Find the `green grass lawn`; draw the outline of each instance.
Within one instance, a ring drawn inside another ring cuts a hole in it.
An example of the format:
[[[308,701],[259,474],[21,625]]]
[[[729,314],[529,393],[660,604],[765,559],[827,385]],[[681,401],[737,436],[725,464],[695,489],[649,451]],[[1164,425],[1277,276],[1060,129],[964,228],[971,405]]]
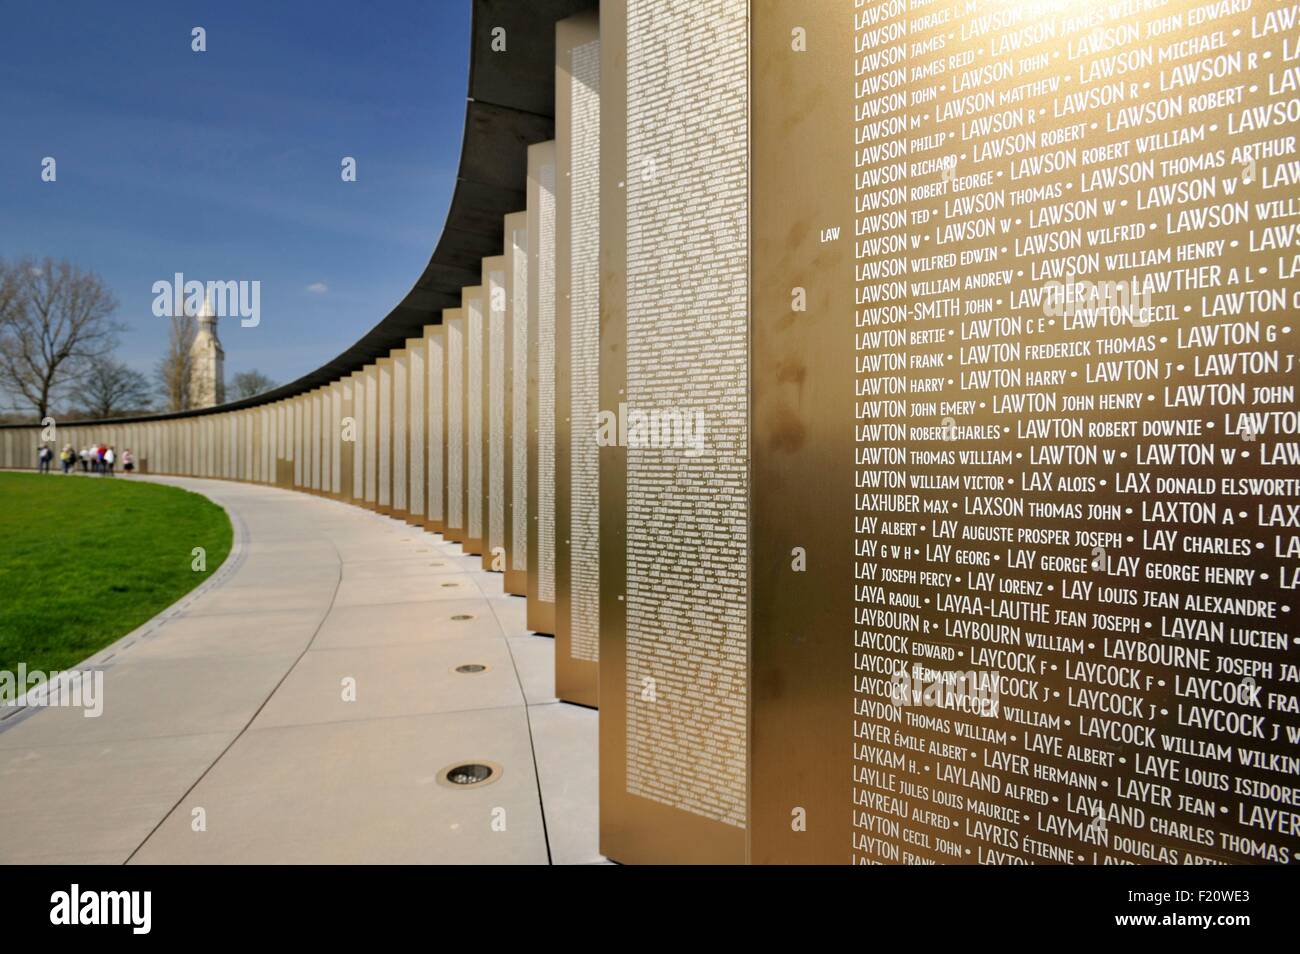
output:
[[[181,489],[119,477],[64,476],[0,472],[0,671],[14,671],[21,661],[31,671],[67,670],[160,612],[216,571],[229,553],[233,532],[225,511],[205,498]],[[194,547],[206,549],[206,571],[192,570]]]

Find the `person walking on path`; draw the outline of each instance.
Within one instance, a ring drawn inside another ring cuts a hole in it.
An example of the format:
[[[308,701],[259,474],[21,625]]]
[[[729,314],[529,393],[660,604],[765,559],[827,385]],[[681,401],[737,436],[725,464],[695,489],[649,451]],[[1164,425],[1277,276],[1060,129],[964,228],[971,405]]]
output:
[[[90,469],[90,452],[88,448],[81,449],[79,454],[81,469],[83,473],[89,473]]]
[[[135,468],[135,461],[134,456],[130,449],[125,449],[122,455],[122,463],[124,472],[130,474]]]
[[[71,472],[77,458],[76,453],[71,444],[69,444],[65,446],[60,455],[61,466],[63,474],[67,475]]]
[[[104,460],[105,474],[110,477],[113,476],[113,470],[116,457],[112,446],[105,448],[104,455]]]
[[[47,445],[42,444],[38,450],[38,473],[50,473],[50,463],[54,454]]]

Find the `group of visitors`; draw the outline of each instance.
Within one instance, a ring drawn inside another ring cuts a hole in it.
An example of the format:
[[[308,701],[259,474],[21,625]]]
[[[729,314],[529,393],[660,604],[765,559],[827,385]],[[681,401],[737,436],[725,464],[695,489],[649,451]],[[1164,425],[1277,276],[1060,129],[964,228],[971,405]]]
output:
[[[68,443],[58,455],[62,471],[65,475],[75,472],[78,466],[83,473],[110,476],[114,474],[116,465],[120,462],[124,471],[131,474],[135,469],[135,458],[130,449],[123,450],[120,456],[112,446],[101,444],[92,445],[79,451]],[[50,473],[55,455],[51,447],[43,444],[38,450],[38,470],[42,473]]]

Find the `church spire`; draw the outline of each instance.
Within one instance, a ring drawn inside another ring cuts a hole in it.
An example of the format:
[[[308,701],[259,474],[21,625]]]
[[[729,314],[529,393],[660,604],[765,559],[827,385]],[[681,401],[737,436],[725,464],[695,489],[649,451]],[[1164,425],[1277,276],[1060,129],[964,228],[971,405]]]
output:
[[[218,319],[209,294],[204,300],[197,316],[198,327],[190,352],[191,363],[190,386],[190,406],[197,408],[210,407],[224,402],[224,351],[218,338],[217,329]]]

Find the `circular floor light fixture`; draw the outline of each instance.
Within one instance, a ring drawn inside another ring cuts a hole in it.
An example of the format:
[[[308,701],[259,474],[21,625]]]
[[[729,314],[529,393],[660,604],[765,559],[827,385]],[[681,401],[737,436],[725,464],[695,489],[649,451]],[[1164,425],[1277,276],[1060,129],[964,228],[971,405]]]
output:
[[[490,668],[485,664],[471,663],[460,665],[454,668],[454,672],[462,674],[477,674],[485,672]]]
[[[456,763],[441,770],[438,774],[438,783],[447,787],[457,789],[480,787],[495,782],[501,775],[503,770],[497,763],[485,762],[466,762]]]

